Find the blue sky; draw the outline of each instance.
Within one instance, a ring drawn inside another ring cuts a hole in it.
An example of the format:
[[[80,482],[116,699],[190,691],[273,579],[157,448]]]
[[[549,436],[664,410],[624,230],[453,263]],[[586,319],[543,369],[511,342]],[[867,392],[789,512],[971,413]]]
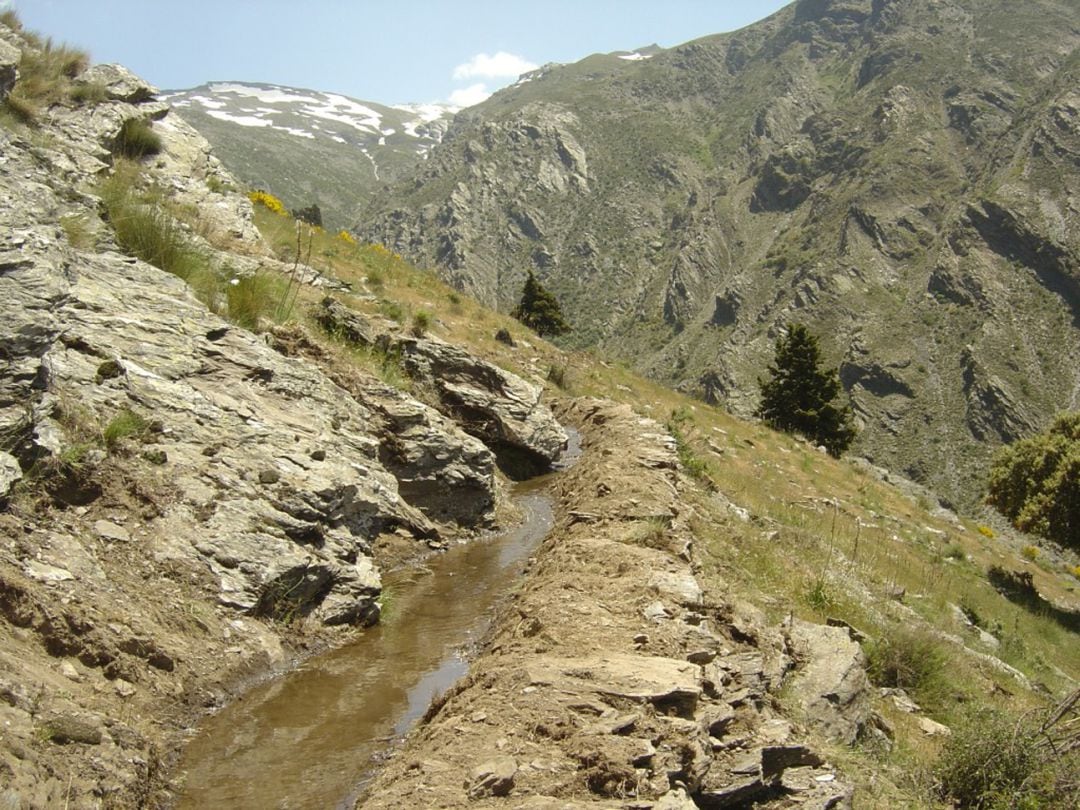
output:
[[[599,51],[628,50],[655,42],[667,48],[705,35],[738,29],[783,7],[789,0],[537,0],[408,0],[373,2],[367,0],[3,0],[0,8],[14,8],[27,28],[88,51],[96,62],[121,62],[162,89],[184,89],[213,80],[259,81],[342,93],[360,99],[384,103],[451,101],[467,104],[512,81],[523,69],[549,62],[572,62]]]

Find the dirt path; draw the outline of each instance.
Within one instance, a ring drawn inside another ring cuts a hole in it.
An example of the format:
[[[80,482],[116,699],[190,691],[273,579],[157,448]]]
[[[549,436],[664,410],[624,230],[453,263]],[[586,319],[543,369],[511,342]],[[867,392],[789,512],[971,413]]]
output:
[[[464,681],[430,710],[428,719],[374,781],[359,808],[515,806],[532,808],[589,806],[678,808],[741,806],[756,800],[766,806],[836,807],[849,801],[850,791],[812,749],[799,743],[798,729],[777,713],[771,693],[792,665],[784,635],[747,605],[732,605],[719,594],[703,592],[694,575],[692,537],[687,529],[674,442],[662,427],[625,407],[598,401],[575,401],[561,415],[583,432],[584,458],[555,485],[560,510],[556,525],[536,555],[519,591],[502,612],[489,644]]]

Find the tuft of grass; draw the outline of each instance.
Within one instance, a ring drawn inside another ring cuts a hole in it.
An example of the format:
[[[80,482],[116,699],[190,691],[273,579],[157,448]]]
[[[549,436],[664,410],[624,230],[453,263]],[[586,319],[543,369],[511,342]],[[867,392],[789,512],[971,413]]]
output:
[[[256,332],[262,323],[269,321],[277,322],[284,319],[285,314],[282,310],[283,303],[288,293],[284,280],[277,276],[266,272],[260,272],[250,276],[232,279],[226,287],[227,311],[229,319],[241,326]]]
[[[886,631],[880,638],[867,644],[868,674],[874,684],[881,687],[901,688],[913,694],[918,702],[928,708],[942,709],[950,690],[947,675],[951,659],[950,652],[942,641],[927,630],[902,626],[896,626]]]
[[[99,82],[83,82],[75,84],[71,89],[69,95],[70,99],[75,103],[79,105],[92,106],[106,101],[108,97],[106,86]]]
[[[147,120],[139,118],[132,118],[124,122],[113,144],[112,151],[114,155],[131,159],[138,159],[143,157],[160,153],[163,147],[162,139],[152,128],[152,124]]]
[[[427,332],[432,324],[433,318],[431,314],[425,310],[419,310],[412,316],[411,330],[412,334],[418,338],[423,337]]]
[[[1021,554],[1024,559],[1032,562],[1036,561],[1039,556],[1039,551],[1038,547],[1029,544],[1024,546],[1021,550]]]
[[[55,45],[51,39],[41,39],[26,32],[24,36],[31,46],[22,52],[19,64],[19,77],[8,96],[4,99],[3,106],[10,115],[23,124],[34,126],[44,110],[53,105],[67,101],[73,88],[72,79],[88,67],[89,61],[86,52],[63,45]],[[22,30],[16,20],[17,30]]]
[[[106,426],[102,432],[102,437],[107,448],[114,451],[121,441],[128,438],[138,438],[144,435],[149,429],[148,421],[131,410],[126,409],[119,412]]]

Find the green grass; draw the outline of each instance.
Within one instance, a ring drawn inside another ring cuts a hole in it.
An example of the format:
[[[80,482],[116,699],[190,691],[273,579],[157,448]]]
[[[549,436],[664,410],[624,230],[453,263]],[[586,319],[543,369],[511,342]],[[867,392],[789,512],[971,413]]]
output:
[[[135,160],[144,157],[157,154],[162,150],[163,144],[159,135],[153,130],[151,122],[140,118],[132,118],[124,122],[114,142],[112,151],[117,156]]]
[[[118,413],[106,426],[102,432],[102,438],[107,448],[111,450],[116,450],[124,439],[137,439],[145,435],[149,427],[148,421],[138,414],[130,410],[125,409]]]

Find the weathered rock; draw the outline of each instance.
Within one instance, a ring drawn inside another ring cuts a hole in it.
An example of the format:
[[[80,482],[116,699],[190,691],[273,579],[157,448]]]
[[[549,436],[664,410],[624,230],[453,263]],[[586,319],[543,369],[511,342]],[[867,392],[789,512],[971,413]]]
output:
[[[47,739],[56,744],[61,745],[76,743],[91,745],[99,745],[102,741],[102,732],[99,724],[72,715],[60,714],[49,719],[42,725],[42,733]]]
[[[819,727],[828,737],[850,744],[856,740],[871,716],[868,695],[869,685],[865,670],[865,658],[859,645],[852,640],[845,628],[822,626],[794,619],[790,631],[790,639],[800,665],[790,680],[791,694],[810,722]]]
[[[150,101],[158,94],[158,90],[123,66],[118,64],[97,64],[82,72],[77,79],[82,83],[99,85],[103,87],[109,99],[134,104]]]
[[[692,714],[701,693],[699,667],[688,662],[672,659],[612,653],[598,658],[568,659],[541,657],[528,665],[529,683],[567,694],[593,693],[660,705],[677,710],[681,714]]]
[[[510,757],[501,757],[484,763],[473,770],[466,784],[470,798],[477,799],[487,796],[507,796],[512,791],[518,768],[514,759]]]

